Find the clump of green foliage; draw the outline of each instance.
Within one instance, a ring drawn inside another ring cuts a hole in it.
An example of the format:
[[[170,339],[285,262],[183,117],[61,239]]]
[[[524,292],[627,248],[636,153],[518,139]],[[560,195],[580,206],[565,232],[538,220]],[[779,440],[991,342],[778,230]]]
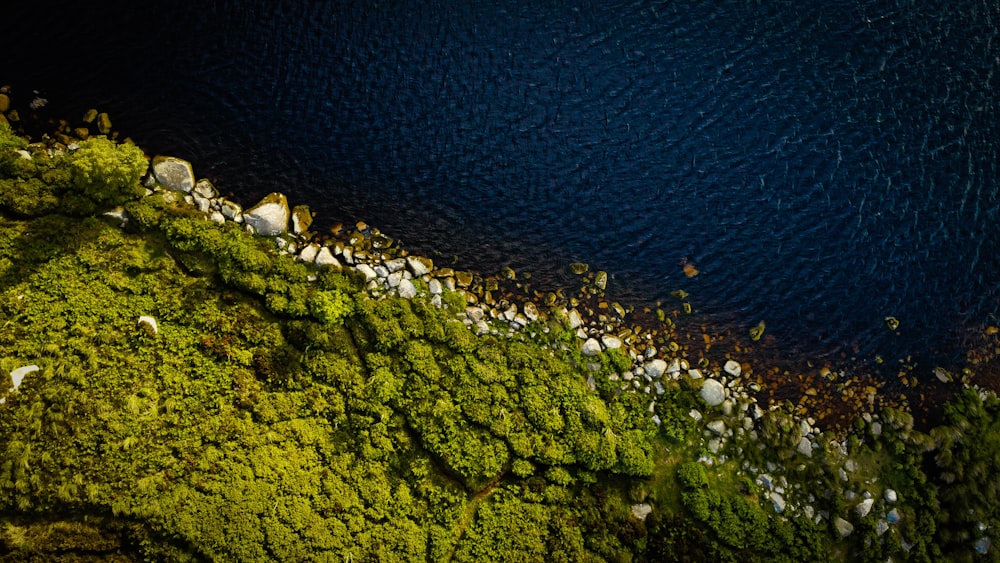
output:
[[[6,123],[0,123],[0,202],[9,212],[30,216],[54,212],[84,216],[134,200],[143,195],[144,191],[139,182],[149,165],[143,151],[132,144],[119,144],[102,137],[96,137],[81,141],[73,151],[65,152],[38,144],[29,145],[25,140],[13,134]]]

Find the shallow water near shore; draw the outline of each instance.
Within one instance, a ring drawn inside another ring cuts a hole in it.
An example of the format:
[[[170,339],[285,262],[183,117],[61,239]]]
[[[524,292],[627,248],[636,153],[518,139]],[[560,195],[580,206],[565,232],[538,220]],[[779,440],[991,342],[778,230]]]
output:
[[[474,8],[458,3],[282,3],[264,8],[249,2],[201,3],[197,12],[165,3],[108,7],[13,8],[3,42],[5,53],[16,53],[1,78],[26,99],[33,88],[50,103],[39,112],[72,117],[93,106],[110,113],[116,127],[151,152],[175,153],[246,204],[276,189],[317,211],[320,227],[363,219],[417,252],[488,273],[506,265],[531,273],[538,288],[576,284],[565,266],[575,260],[612,273],[609,296],[627,304],[680,306],[671,291],[687,291],[696,322],[741,335],[764,319],[767,344],[790,356],[832,361],[913,358],[926,366],[957,364],[968,341],[1000,313],[997,147],[1000,7],[968,0],[931,10],[902,2],[845,0],[815,4],[576,2],[555,8],[519,3]],[[887,330],[885,316],[900,319],[899,331]],[[697,266],[699,276],[686,277],[683,262]]]

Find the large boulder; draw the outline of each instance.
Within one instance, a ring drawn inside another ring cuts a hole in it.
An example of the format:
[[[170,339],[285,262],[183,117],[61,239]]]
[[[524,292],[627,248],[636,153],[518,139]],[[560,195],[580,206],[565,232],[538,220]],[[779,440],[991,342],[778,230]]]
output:
[[[265,236],[275,236],[287,232],[290,213],[286,197],[282,194],[276,192],[268,195],[253,207],[243,213],[244,223],[252,227],[256,233]]]
[[[185,160],[174,157],[166,156],[155,156],[152,161],[152,168],[153,174],[157,182],[168,189],[175,191],[181,191],[186,193],[191,192],[195,185],[195,177],[191,164]]]

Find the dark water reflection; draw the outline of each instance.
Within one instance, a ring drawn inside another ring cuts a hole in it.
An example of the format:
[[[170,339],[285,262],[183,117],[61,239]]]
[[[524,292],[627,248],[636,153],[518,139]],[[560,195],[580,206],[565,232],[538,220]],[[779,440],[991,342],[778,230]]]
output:
[[[538,284],[572,284],[564,265],[577,259],[613,273],[612,297],[641,306],[663,300],[680,287],[690,293],[699,321],[732,328],[742,334],[763,318],[779,346],[813,357],[919,357],[929,364],[960,358],[963,336],[998,318],[998,82],[1000,9],[995,3],[961,0],[930,9],[907,2],[838,0],[824,2],[571,2],[532,3],[392,2],[203,2],[197,4],[18,6],[7,19],[5,81],[41,90],[53,111],[74,115],[95,104],[112,113],[116,126],[153,152],[177,153],[247,203],[275,189],[319,211],[322,224],[363,219],[418,251],[457,258],[460,266],[493,272],[506,263],[532,272]],[[882,325],[887,314],[903,322],[897,336]],[[679,265],[686,258],[702,273],[688,280]]]

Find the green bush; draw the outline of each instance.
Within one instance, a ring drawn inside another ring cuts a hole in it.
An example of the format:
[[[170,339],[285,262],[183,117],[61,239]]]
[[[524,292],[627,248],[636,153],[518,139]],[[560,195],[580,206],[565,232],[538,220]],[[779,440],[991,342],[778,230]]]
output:
[[[119,205],[142,196],[144,191],[138,182],[149,166],[143,150],[131,144],[118,144],[105,138],[97,137],[80,142],[78,149],[70,153],[67,157],[74,187],[85,196],[99,206],[109,207]]]

